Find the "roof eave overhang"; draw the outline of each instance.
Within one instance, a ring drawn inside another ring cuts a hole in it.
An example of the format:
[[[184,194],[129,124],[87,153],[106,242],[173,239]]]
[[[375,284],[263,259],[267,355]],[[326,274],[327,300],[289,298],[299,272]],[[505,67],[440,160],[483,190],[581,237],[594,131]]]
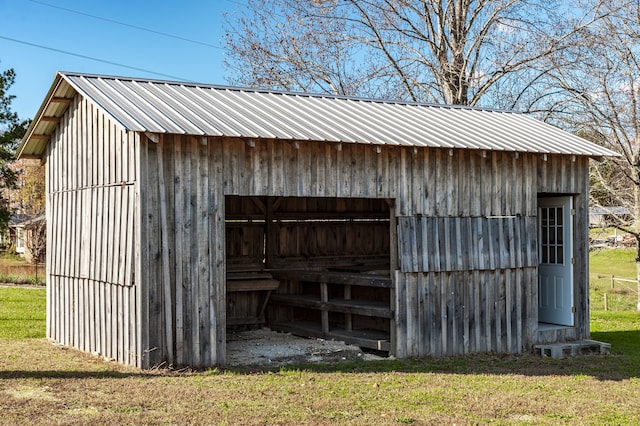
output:
[[[71,87],[66,81],[61,73],[57,73],[55,78],[49,90],[17,149],[17,158],[42,158],[45,152],[48,143],[52,134],[55,130],[59,123],[60,119],[73,101],[75,94],[75,90],[72,97],[70,91]],[[65,93],[65,96],[60,96],[60,93]]]

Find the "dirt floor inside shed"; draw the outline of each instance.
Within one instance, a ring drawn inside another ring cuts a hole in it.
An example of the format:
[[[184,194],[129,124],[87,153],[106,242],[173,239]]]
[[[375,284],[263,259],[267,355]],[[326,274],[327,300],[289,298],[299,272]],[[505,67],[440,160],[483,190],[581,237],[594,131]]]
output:
[[[287,333],[277,332],[267,328],[255,329],[255,330],[228,332],[227,337],[227,367],[259,367],[268,368],[301,363],[337,362],[354,359],[376,360],[385,358],[376,354],[363,352],[361,348],[339,341],[300,337]]]

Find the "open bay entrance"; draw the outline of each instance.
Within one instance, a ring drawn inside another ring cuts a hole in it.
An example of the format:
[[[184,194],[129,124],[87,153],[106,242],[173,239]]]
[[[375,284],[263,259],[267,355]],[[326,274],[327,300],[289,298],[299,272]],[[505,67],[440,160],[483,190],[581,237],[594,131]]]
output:
[[[339,340],[361,347],[390,352],[393,326],[393,284],[390,273],[392,236],[391,227],[396,227],[392,212],[392,200],[360,198],[271,197],[226,196],[226,218],[227,327],[252,327],[265,325],[274,330],[287,331],[297,335]]]

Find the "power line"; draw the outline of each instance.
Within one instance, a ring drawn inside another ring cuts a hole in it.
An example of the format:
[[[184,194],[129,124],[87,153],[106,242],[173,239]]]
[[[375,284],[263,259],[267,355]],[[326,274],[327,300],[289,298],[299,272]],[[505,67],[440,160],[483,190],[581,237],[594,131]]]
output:
[[[224,50],[224,48],[219,46],[204,42],[155,30],[106,18],[75,10],[59,6],[36,0],[28,0],[30,2],[61,10],[72,13],[115,24],[151,33],[188,42],[217,49]]]
[[[17,43],[23,44],[29,46],[64,54],[80,58],[102,63],[116,66],[138,71],[185,82],[192,82],[190,80],[179,77],[150,70],[120,63],[71,52],[38,44],[12,38],[0,35],[0,39],[2,39]]]

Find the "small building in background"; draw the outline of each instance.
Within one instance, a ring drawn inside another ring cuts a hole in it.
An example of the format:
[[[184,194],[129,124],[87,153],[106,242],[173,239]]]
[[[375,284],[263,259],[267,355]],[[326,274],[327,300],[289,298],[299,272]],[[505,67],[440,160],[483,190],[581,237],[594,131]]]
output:
[[[44,214],[35,217],[31,217],[25,214],[14,214],[10,220],[7,229],[1,237],[0,242],[4,251],[13,251],[17,254],[25,258],[29,263],[41,263],[45,261],[46,249],[46,222]]]
[[[612,206],[610,207],[597,206],[589,208],[589,223],[590,227],[596,227],[605,228],[611,226],[613,216],[626,220],[630,220],[630,213],[629,208],[622,206]]]

